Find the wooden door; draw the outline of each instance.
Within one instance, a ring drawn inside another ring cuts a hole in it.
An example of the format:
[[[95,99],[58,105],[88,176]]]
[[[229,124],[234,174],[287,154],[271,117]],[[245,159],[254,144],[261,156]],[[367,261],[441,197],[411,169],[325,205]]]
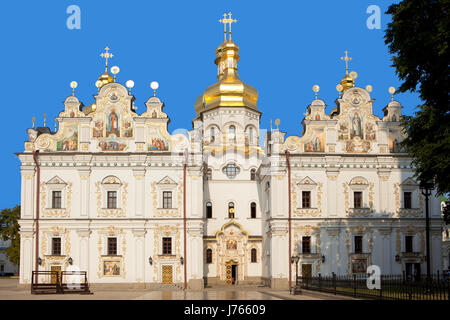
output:
[[[167,265],[163,265],[162,268],[162,283],[165,284],[171,284],[173,283],[173,279],[172,266]]]
[[[52,284],[56,284],[58,282],[57,279],[61,279],[61,266],[51,266],[51,272],[52,270],[51,278],[51,282]],[[58,273],[53,273],[56,272]]]
[[[226,284],[227,284],[231,285],[232,283],[232,264],[226,264]]]
[[[312,264],[302,264],[302,277],[305,278],[305,277],[310,278],[312,275]]]

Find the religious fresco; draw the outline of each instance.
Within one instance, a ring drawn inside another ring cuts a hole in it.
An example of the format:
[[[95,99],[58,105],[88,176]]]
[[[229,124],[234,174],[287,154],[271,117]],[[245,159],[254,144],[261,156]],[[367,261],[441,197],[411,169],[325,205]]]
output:
[[[134,137],[133,136],[133,130],[130,122],[124,122],[123,127],[123,137],[130,138]]]
[[[148,147],[148,150],[151,151],[168,151],[169,147],[168,142],[160,138],[156,137],[154,138],[150,138],[151,142]]]
[[[237,249],[237,241],[233,239],[229,239],[227,242],[227,249],[229,249],[233,250]]]
[[[96,121],[93,130],[93,138],[99,138],[103,137],[103,122],[99,121]]]
[[[338,126],[338,140],[348,140],[349,138],[348,131],[348,127],[346,122],[340,122]]]
[[[102,151],[123,151],[128,146],[124,143],[121,143],[114,140],[111,140],[107,141],[100,141],[99,144],[98,144]]]
[[[107,116],[106,136],[107,137],[113,134],[117,137],[120,137],[119,120],[119,116],[116,111],[115,109],[111,109],[110,113]]]
[[[307,152],[324,152],[325,150],[325,135],[323,131],[315,131],[312,140],[304,145],[304,151]]]
[[[367,259],[353,259],[352,262],[352,272],[355,273],[366,273],[367,269]]]
[[[376,133],[375,124],[373,123],[367,123],[366,125],[365,140],[374,141],[376,140]]]
[[[400,131],[390,131],[389,134],[389,148],[390,152],[395,153],[402,153],[406,152],[406,148],[405,147],[401,145],[401,141],[403,140]]]
[[[61,140],[56,142],[56,147],[57,151],[77,151],[78,149],[78,126],[70,126],[72,127],[68,127],[64,128],[63,134],[64,138]]]
[[[104,261],[104,275],[109,276],[119,276],[120,274],[120,262],[118,261]]]
[[[353,139],[354,137],[358,137],[362,139],[363,139],[363,135],[362,122],[361,118],[358,112],[352,112],[350,115],[350,139]]]

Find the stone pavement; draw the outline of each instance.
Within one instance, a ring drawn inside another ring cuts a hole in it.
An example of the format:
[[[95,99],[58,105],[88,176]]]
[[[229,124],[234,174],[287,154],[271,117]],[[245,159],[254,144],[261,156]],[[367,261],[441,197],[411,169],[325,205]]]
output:
[[[95,290],[93,295],[66,294],[32,295],[29,289],[18,288],[18,279],[4,279],[0,278],[0,300],[353,300],[352,298],[303,290],[303,294],[299,295],[291,295],[287,290],[274,290],[269,288],[254,286],[209,288],[199,291],[161,290],[139,289],[117,290]]]

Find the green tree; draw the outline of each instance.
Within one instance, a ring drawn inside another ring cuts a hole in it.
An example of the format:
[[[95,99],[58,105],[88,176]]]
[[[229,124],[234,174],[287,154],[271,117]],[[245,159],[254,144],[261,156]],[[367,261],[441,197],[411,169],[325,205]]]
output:
[[[448,40],[450,36],[450,19],[448,18],[450,6],[450,0],[404,0],[399,3],[391,5],[386,13],[392,15],[392,22],[388,24],[385,36],[385,42],[388,46],[397,75],[403,82],[399,88],[399,92],[418,92],[420,97],[424,101],[423,105],[417,106],[418,110],[413,117],[405,116],[402,120],[402,125],[407,136],[403,142],[408,152],[413,158],[413,163],[417,166],[416,177],[420,180],[433,178],[438,192],[442,194],[450,192],[450,117],[448,67],[449,58],[448,45]]]
[[[20,218],[20,206],[16,206],[12,209],[3,209],[0,213],[0,237],[4,240],[10,240],[11,244],[5,251],[6,255],[11,262],[15,264],[19,264],[20,260],[20,236],[19,232],[20,228],[18,221]]]

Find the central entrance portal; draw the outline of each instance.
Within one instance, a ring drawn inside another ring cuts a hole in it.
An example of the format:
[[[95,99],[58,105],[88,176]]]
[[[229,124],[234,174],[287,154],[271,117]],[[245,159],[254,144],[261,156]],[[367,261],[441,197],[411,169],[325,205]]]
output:
[[[234,285],[236,283],[238,274],[238,268],[237,270],[238,265],[237,262],[233,261],[230,261],[226,263],[226,283],[230,285]]]

